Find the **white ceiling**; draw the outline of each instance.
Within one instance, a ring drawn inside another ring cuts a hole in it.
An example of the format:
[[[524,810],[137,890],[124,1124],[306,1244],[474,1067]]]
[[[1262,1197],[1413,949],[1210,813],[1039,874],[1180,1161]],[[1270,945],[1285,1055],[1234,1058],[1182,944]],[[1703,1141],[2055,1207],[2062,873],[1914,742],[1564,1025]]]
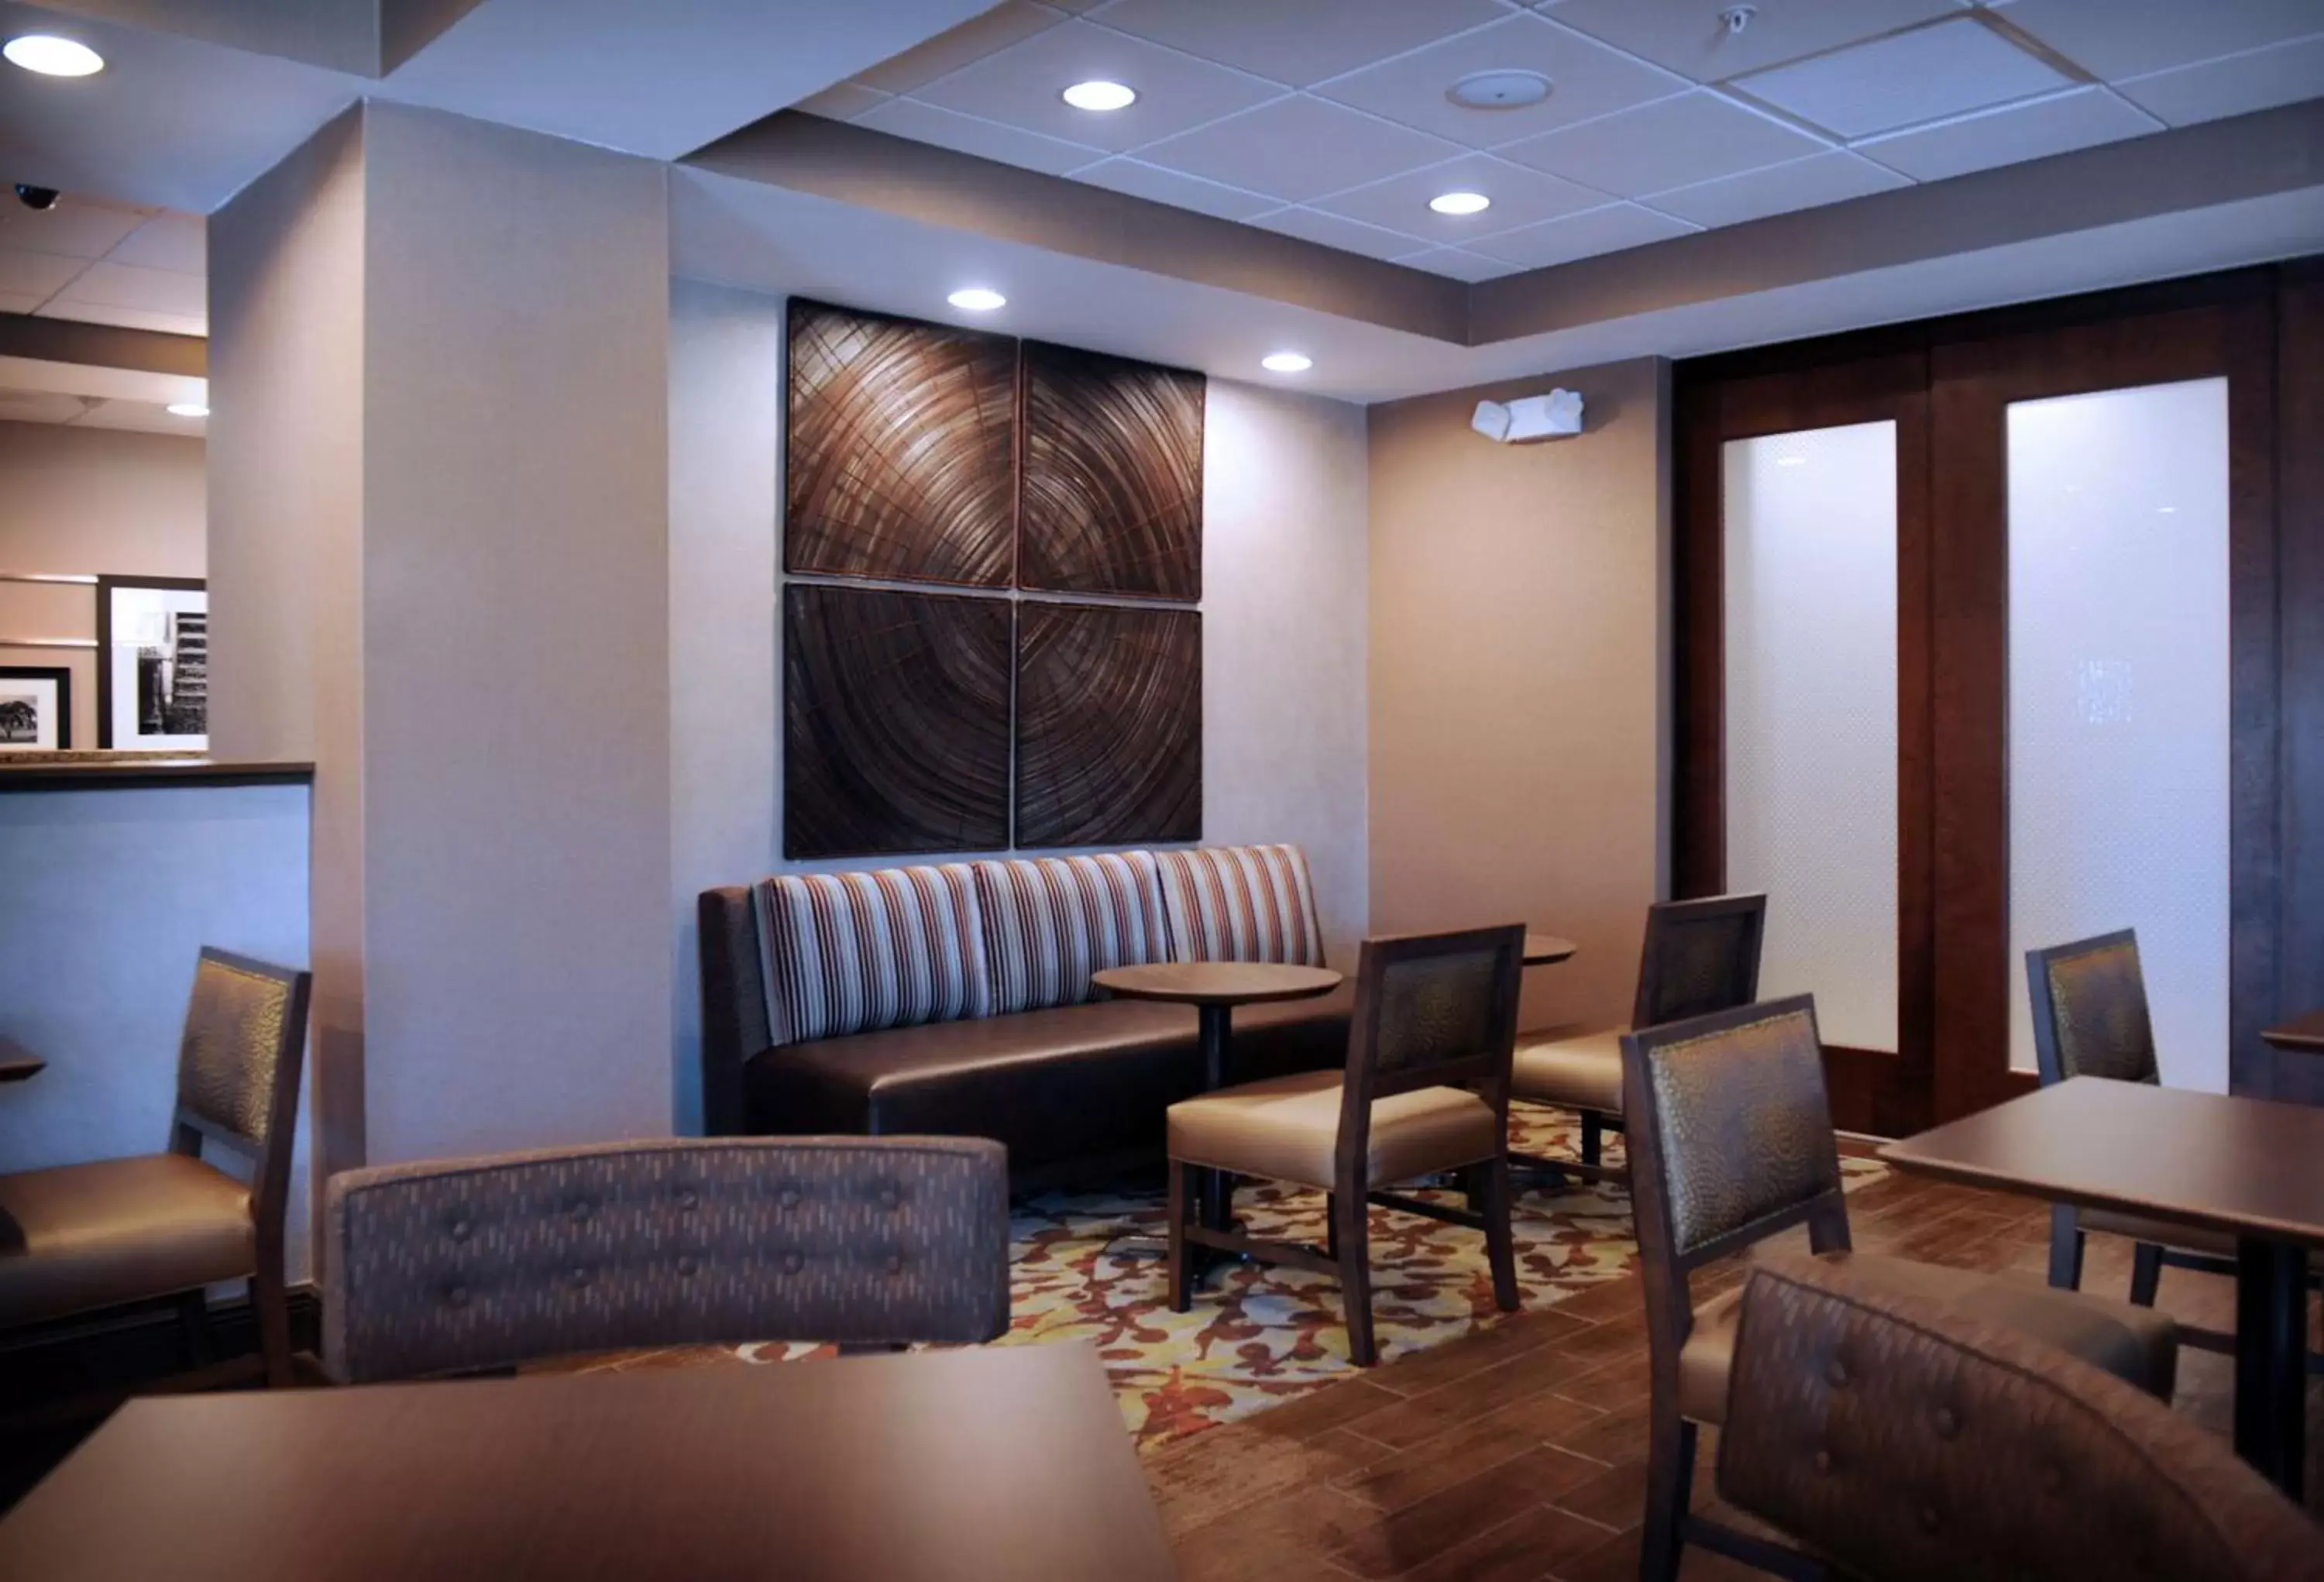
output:
[[[1739,33],[1721,25],[1724,0],[1012,0],[803,103],[811,112],[1471,281],[2324,95],[2324,0],[1761,0]],[[1489,69],[1536,70],[1554,84],[1547,100],[1530,108],[1485,112],[1452,105],[1446,90],[1464,75]],[[1093,77],[1124,81],[1141,94],[1130,110],[1098,116],[1063,105],[1062,88]],[[1494,200],[1485,214],[1453,219],[1429,211],[1426,199],[1446,190],[1478,190]]]
[[[0,203],[0,310],[195,336],[207,334],[205,220],[198,215],[131,206],[66,192],[48,211],[35,211],[12,200]]]
[[[31,421],[127,430],[200,438],[206,431],[206,419],[173,416],[165,410],[170,403],[203,400],[208,386],[203,379],[0,356],[0,421]]]

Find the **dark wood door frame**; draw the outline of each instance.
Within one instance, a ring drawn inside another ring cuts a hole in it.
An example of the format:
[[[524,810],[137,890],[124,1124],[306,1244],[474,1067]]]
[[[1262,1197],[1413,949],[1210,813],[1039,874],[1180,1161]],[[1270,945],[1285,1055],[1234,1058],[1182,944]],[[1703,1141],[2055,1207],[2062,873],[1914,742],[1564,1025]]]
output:
[[[2324,1100],[2324,1061],[2293,1069],[2256,1037],[2268,1019],[2324,1003],[2324,262],[2306,261],[1971,314],[1683,363],[1677,369],[1674,894],[1709,895],[1725,889],[1723,578],[1720,448],[1729,439],[1890,418],[1898,423],[1899,1050],[1828,1050],[1835,1117],[1843,1127],[1897,1136],[1997,1102],[2032,1085],[2007,1066],[2007,952],[2006,407],[2016,400],[2227,375],[2230,392],[2231,719],[2231,1081],[2236,1090]]]

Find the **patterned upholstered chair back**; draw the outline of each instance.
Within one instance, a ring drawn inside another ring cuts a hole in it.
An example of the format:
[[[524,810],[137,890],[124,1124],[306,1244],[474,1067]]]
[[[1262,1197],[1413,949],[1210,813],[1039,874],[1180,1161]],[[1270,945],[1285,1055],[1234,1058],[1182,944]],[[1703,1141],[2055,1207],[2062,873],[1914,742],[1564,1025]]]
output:
[[[263,1150],[276,1131],[278,1101],[286,1089],[295,1098],[308,995],[308,975],[205,948],[200,955],[181,1039],[177,1088],[178,1120],[254,1154]],[[294,1110],[279,1117],[285,1126],[295,1119]]]
[[[1628,1034],[1624,1039],[1626,1100],[1637,1179],[1635,1208],[1642,1246],[1652,1237],[1684,1267],[1795,1222],[1813,1205],[1838,1198],[1840,1179],[1812,997],[1799,996]]]
[[[2197,1427],[2130,1384],[2015,1331],[1873,1288],[1844,1266],[1788,1258],[1756,1267],[1745,1292],[1717,1466],[1719,1493],[1855,1575],[1882,1582],[1931,1582],[1976,1577],[2103,1577],[2116,1582],[2273,1582],[2324,1577],[2324,1534],[2234,1454],[2225,1440]]]
[[[2040,1080],[2046,1085],[2080,1075],[2152,1084],[2159,1080],[2156,1054],[2134,930],[2026,953],[2028,985]]]
[[[349,1383],[500,1366],[553,1354],[718,1341],[809,1340],[863,1345],[988,1340],[1007,1328],[1010,1309],[1006,1150],[987,1139],[896,1138],[674,1139],[362,1170],[332,1177],[327,1196],[326,1366]]]
[[[1765,894],[1745,894],[1655,903],[1649,911],[1631,1026],[1642,1029],[1748,1005],[1757,999],[1766,909]]]

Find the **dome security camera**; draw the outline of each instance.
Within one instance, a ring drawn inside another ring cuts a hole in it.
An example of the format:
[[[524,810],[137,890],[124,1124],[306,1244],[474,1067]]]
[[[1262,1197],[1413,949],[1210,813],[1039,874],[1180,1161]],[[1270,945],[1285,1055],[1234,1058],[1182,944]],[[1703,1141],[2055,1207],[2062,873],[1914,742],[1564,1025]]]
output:
[[[19,200],[26,207],[36,211],[44,211],[53,208],[59,200],[60,192],[56,190],[20,182],[15,184],[15,192]]]

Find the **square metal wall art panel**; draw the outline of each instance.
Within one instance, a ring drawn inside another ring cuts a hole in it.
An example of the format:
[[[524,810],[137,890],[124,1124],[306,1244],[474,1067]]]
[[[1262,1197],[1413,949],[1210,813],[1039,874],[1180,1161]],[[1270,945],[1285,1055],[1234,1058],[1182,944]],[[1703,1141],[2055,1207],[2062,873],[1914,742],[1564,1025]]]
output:
[[[1202,835],[1202,630],[1199,612],[1026,601],[1019,606],[1017,685],[1016,844],[1022,848],[1199,840]]]
[[[790,859],[999,849],[1009,844],[1012,603],[1007,599],[793,583],[785,595],[784,852]]]
[[[1019,342],[1008,338],[792,300],[789,309],[785,561],[788,571],[993,587],[1008,587],[1012,578],[1016,512]]]
[[[1201,597],[1204,380],[1203,375],[1028,340],[1023,347],[1024,483],[1019,521],[1017,584],[1028,589],[1195,601]]]

